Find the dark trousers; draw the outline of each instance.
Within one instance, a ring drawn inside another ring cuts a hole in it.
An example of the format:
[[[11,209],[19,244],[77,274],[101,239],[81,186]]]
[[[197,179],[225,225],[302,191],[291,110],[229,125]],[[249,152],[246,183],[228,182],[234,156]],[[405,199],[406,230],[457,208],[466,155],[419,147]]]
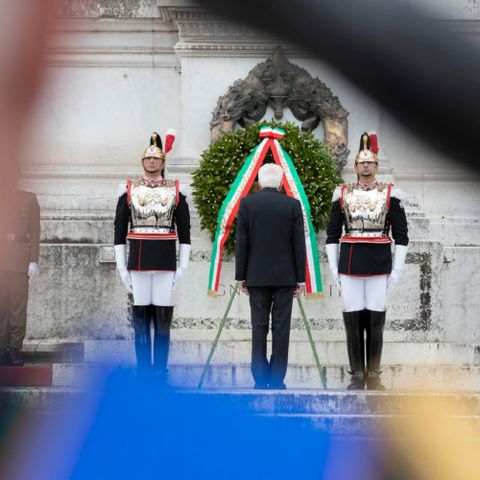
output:
[[[287,370],[289,342],[294,286],[274,286],[270,287],[248,287],[251,311],[252,331],[252,363],[251,370],[256,384],[262,386],[269,384],[273,386],[282,384]],[[267,337],[269,329],[270,312],[272,319],[272,351],[270,363],[267,359]]]
[[[0,347],[7,347],[21,349],[25,338],[27,313],[28,293],[28,278],[27,273],[15,272],[2,272],[2,285],[0,313]]]

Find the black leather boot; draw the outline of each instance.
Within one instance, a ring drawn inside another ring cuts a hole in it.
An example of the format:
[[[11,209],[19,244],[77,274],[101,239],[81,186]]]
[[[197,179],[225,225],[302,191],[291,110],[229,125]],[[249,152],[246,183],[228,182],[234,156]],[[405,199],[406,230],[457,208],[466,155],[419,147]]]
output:
[[[170,343],[170,331],[173,315],[173,306],[155,306],[154,322],[154,359],[153,363],[154,373],[158,375],[159,379],[166,383],[168,371],[167,367]]]
[[[23,366],[24,362],[23,357],[21,352],[19,348],[10,347],[9,351],[10,361],[10,365],[15,366]]]
[[[9,348],[1,345],[0,350],[0,366],[7,366],[11,365],[10,354]]]
[[[135,348],[137,363],[137,370],[139,374],[148,374],[151,370],[151,340],[150,333],[151,313],[150,306],[139,306],[133,305],[133,322],[135,341]]]
[[[380,376],[381,372],[380,368],[383,345],[383,334],[386,317],[386,312],[373,311],[369,311],[369,317],[366,324],[367,340],[366,338],[367,350],[367,375],[366,382],[368,390],[385,390],[385,386],[381,383]]]
[[[351,381],[347,388],[349,390],[363,390],[365,386],[365,372],[364,327],[361,316],[363,312],[361,311],[356,311],[352,312],[343,312],[344,322],[346,333],[347,345],[350,367]]]

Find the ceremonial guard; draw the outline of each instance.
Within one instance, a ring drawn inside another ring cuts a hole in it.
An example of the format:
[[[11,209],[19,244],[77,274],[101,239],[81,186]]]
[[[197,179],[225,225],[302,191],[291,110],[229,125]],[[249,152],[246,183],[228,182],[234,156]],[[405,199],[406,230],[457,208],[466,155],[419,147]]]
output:
[[[402,194],[399,188],[390,183],[376,181],[378,144],[376,134],[362,133],[359,151],[355,159],[355,168],[358,182],[340,185],[334,192],[330,217],[327,229],[326,248],[330,270],[335,281],[340,289],[344,309],[343,313],[351,375],[350,390],[366,388],[370,390],[384,389],[380,379],[380,366],[383,343],[383,333],[386,315],[385,306],[387,294],[398,280],[405,261],[409,241],[406,216],[401,201]],[[394,255],[392,264],[392,253],[390,231],[395,243]],[[338,259],[338,247],[340,243],[340,253]]]
[[[0,328],[0,365],[23,366],[23,360],[21,352],[26,331],[27,310],[29,283],[37,272],[39,253],[40,216],[39,205],[35,194],[20,190],[15,186],[10,193],[11,197],[10,208],[5,211],[4,217],[6,237],[3,243],[7,250],[6,261],[2,269],[2,288]]]
[[[156,132],[151,135],[150,145],[142,154],[143,177],[136,180],[129,180],[121,185],[116,211],[115,224],[115,256],[118,271],[128,291],[133,292],[133,322],[138,373],[147,373],[152,371],[160,377],[162,381],[166,381],[171,326],[173,314],[172,294],[174,286],[188,267],[190,251],[190,221],[188,205],[183,190],[178,180],[165,179],[165,155],[171,148],[174,138],[172,133],[167,134],[163,151],[160,137]],[[151,326],[152,322],[154,331],[153,338],[153,364],[151,346]],[[126,260],[126,242],[128,238],[129,244],[128,264]],[[176,247],[177,239],[179,243],[178,267]]]

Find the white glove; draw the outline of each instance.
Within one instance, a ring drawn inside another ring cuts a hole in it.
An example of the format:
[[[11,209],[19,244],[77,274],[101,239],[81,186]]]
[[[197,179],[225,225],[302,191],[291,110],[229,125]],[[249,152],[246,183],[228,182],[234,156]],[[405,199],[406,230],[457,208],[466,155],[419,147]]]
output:
[[[337,268],[329,270],[331,271],[331,273],[332,277],[338,289],[341,290],[341,281],[339,273]]]
[[[30,262],[28,268],[28,279],[30,283],[38,270],[38,264],[35,262]]]
[[[398,282],[402,270],[405,262],[408,247],[403,245],[395,245],[393,267],[391,272],[387,279],[387,293],[389,293]]]
[[[174,278],[173,284],[175,285],[184,275],[186,269],[179,267],[178,267],[175,273]]]
[[[130,273],[127,269],[126,264],[126,245],[124,244],[122,245],[115,245],[114,247],[116,264],[119,274],[124,285],[128,292],[132,293],[132,282]]]
[[[178,267],[175,273],[173,284],[175,285],[182,277],[186,271],[188,267],[189,263],[189,258],[190,254],[191,246],[190,244],[179,244],[179,258]]]
[[[338,271],[338,244],[334,243],[326,244],[326,250],[329,266],[333,279],[340,291],[341,285],[340,277]]]

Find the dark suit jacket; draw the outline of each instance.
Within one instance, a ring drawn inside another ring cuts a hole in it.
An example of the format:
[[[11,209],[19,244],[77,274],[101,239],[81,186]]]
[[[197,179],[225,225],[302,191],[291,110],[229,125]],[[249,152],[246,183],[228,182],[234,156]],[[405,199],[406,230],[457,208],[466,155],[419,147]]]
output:
[[[300,202],[272,188],[266,188],[258,192],[250,195],[241,200],[237,221],[236,240],[236,280],[245,281],[247,286],[291,286],[305,282],[306,258],[304,225]]]

